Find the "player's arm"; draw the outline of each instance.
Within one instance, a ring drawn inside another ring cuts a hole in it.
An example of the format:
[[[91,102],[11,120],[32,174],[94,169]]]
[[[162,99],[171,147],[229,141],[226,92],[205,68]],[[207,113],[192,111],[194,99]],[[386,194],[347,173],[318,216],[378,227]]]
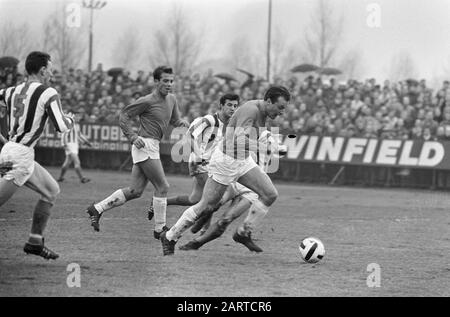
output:
[[[169,123],[174,126],[177,127],[184,127],[188,128],[189,127],[189,123],[186,120],[182,119],[180,113],[177,101],[175,97],[175,104],[173,108],[171,118]]]
[[[149,105],[149,100],[145,97],[141,97],[134,102],[126,106],[121,110],[119,118],[119,124],[121,129],[123,133],[128,139],[131,143],[135,144],[139,138],[138,134],[133,130],[132,119],[137,116],[143,113]],[[141,145],[143,144],[138,144]]]
[[[57,92],[52,88],[48,88],[54,90],[53,94],[49,98],[45,105],[45,109],[57,132],[63,133],[70,130],[74,124],[74,120],[73,116],[70,116],[63,113],[59,96]]]
[[[85,144],[90,147],[92,147],[92,145],[85,135],[79,130],[78,131],[78,136],[79,140],[80,140]]]

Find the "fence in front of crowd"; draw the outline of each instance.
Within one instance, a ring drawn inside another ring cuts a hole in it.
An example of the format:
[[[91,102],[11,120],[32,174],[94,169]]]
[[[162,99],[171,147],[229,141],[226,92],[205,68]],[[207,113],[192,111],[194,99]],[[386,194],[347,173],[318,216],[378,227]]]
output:
[[[434,141],[351,138],[307,135],[299,135],[295,138],[283,137],[281,141],[288,146],[288,154],[281,159],[277,171],[271,174],[272,179],[297,182],[365,186],[415,187],[419,188],[442,189],[450,188],[450,141]],[[92,144],[92,149],[80,144],[80,158],[84,168],[123,170],[129,170],[132,164],[130,156],[131,144],[123,135],[118,125],[98,124],[80,124],[82,132]],[[36,149],[36,160],[47,166],[60,166],[64,160],[64,151],[61,145],[61,137],[49,124]],[[166,173],[187,175],[187,162],[176,163],[171,157],[172,145],[180,139],[180,135],[165,134],[169,136],[161,141],[161,157]]]

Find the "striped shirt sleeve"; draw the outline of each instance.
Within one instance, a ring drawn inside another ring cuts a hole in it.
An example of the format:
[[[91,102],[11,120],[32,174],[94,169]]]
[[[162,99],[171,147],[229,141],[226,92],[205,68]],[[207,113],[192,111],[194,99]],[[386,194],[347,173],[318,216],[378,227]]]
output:
[[[48,100],[45,104],[45,109],[56,130],[61,133],[63,133],[71,129],[74,123],[72,118],[68,117],[63,113],[59,96],[57,92],[52,87],[48,89],[53,89],[54,93],[52,93]]]

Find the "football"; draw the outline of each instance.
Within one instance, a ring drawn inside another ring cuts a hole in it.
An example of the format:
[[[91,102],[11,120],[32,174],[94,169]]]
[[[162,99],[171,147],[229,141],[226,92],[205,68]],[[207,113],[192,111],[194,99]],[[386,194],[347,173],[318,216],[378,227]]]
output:
[[[303,239],[299,246],[299,249],[301,257],[305,262],[310,263],[314,263],[318,262],[324,257],[325,253],[325,249],[323,243],[318,239],[313,237],[309,237],[304,239]]]

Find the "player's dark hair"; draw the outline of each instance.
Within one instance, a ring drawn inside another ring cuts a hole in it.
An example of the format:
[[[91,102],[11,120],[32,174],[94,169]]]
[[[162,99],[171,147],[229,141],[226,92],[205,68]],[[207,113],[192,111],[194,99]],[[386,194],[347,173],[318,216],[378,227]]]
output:
[[[156,68],[153,73],[153,77],[155,81],[158,80],[158,82],[161,78],[161,75],[164,73],[169,74],[173,74],[173,71],[171,67],[165,66],[160,66]]]
[[[226,101],[227,100],[240,102],[240,98],[239,95],[235,94],[227,93],[221,97],[219,101],[220,105],[224,105]]]
[[[266,102],[269,98],[273,104],[274,103],[277,102],[278,98],[283,96],[285,100],[288,101],[290,100],[290,94],[286,87],[280,86],[271,86],[266,92],[264,95],[264,99]]]
[[[25,64],[25,68],[27,72],[29,75],[36,74],[37,74],[42,67],[47,67],[48,63],[51,59],[50,55],[46,53],[37,51],[33,51],[27,56]]]

